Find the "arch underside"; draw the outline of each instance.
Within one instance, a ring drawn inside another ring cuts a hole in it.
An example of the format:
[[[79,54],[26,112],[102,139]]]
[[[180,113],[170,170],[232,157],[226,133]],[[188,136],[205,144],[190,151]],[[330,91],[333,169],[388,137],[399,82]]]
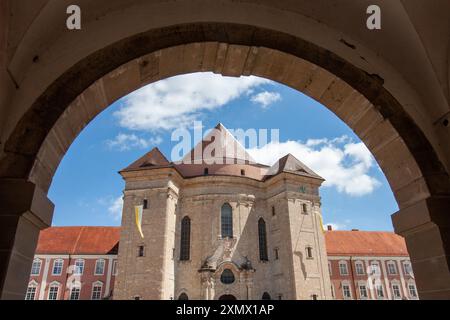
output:
[[[383,86],[383,79],[356,68],[331,52],[295,37],[282,33],[246,25],[215,23],[196,23],[153,30],[122,40],[87,57],[68,70],[44,92],[20,121],[5,145],[6,157],[0,162],[0,178],[24,178],[38,185],[42,190],[47,191],[58,166],[71,144],[84,127],[100,112],[118,99],[147,84],[176,75],[197,72],[212,72],[228,76],[243,76],[254,75],[277,81],[304,93],[327,107],[348,125],[359,136],[376,158],[390,184],[400,208],[408,206],[431,195],[445,195],[450,188],[448,175],[428,140],[391,94]]]

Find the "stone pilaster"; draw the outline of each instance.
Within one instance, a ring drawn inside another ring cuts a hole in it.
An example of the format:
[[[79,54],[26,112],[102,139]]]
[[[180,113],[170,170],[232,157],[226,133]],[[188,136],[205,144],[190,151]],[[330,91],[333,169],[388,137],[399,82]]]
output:
[[[32,183],[23,180],[7,179],[2,179],[0,182],[0,224],[2,227],[2,232],[0,236],[0,299],[20,300],[24,299],[32,263],[40,231],[41,230],[50,226],[53,214],[54,206],[48,198],[45,193]]]
[[[420,299],[449,299],[450,293],[450,197],[431,197],[420,201],[395,213],[392,218],[396,233],[402,235],[405,239],[410,256]]]

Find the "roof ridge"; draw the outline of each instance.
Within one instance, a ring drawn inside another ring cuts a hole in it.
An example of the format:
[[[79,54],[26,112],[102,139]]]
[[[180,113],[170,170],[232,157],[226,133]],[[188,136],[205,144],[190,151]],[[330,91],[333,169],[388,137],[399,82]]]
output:
[[[72,249],[71,255],[72,254],[75,252],[82,234],[84,231],[86,227],[84,226],[83,226],[78,234],[77,238]]]

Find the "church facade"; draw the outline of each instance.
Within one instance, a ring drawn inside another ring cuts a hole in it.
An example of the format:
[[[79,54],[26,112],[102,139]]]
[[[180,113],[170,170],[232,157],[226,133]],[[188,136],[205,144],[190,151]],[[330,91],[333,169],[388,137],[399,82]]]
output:
[[[332,299],[332,294],[322,221],[319,189],[324,180],[292,155],[287,155],[271,167],[255,163],[224,126],[219,125],[180,162],[169,162],[157,148],[120,172],[126,183],[118,259],[118,270],[115,282],[114,299],[203,299],[207,300],[286,299]],[[136,207],[141,207],[141,220],[137,220]],[[209,149],[207,156],[204,151]]]

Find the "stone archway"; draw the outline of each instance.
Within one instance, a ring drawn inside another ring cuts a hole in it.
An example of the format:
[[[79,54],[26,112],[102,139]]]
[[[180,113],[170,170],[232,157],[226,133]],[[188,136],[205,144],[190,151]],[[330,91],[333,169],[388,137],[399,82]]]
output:
[[[9,227],[9,249],[1,267],[2,297],[19,297],[24,288],[20,274],[27,275],[27,270],[39,229],[51,223],[52,205],[46,194],[59,163],[72,142],[78,134],[98,113],[120,97],[144,85],[170,76],[192,72],[211,71],[229,76],[256,75],[280,82],[307,94],[327,107],[351,127],[372,152],[386,175],[401,210],[393,216],[396,232],[405,235],[415,270],[420,294],[423,298],[446,297],[450,296],[450,276],[447,259],[447,229],[440,226],[448,226],[448,217],[442,214],[449,211],[449,176],[435,149],[417,123],[409,116],[404,107],[384,86],[384,81],[379,76],[369,74],[330,51],[290,34],[251,25],[217,22],[197,22],[154,29],[125,38],[96,51],[65,70],[32,104],[15,125],[6,141],[0,167],[2,211],[9,213],[4,220]],[[434,282],[429,282],[429,274],[442,275]],[[427,243],[434,243],[432,252],[425,247]]]

